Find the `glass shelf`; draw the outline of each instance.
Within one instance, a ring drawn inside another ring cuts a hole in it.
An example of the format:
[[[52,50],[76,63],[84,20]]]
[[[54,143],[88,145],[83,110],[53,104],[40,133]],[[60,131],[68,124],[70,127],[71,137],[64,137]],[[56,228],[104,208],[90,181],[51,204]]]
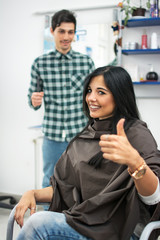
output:
[[[140,82],[133,82],[133,85],[160,85],[160,81],[142,81]]]
[[[126,27],[141,27],[152,26],[156,26],[160,25],[160,18],[147,18],[143,17],[145,18],[133,18],[128,20]],[[124,24],[124,21],[121,22]]]
[[[128,50],[124,50],[123,48],[122,53],[122,54],[126,55],[130,55],[145,54],[160,54],[160,48],[156,49],[142,49]]]

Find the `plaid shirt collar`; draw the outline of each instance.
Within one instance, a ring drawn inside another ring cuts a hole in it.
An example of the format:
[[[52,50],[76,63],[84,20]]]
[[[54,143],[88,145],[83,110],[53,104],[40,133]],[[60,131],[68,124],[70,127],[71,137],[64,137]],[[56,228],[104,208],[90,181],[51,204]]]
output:
[[[57,59],[61,59],[63,55],[65,58],[72,60],[71,59],[73,58],[73,50],[71,49],[70,51],[65,54],[63,54],[57,50],[55,50],[55,55]]]

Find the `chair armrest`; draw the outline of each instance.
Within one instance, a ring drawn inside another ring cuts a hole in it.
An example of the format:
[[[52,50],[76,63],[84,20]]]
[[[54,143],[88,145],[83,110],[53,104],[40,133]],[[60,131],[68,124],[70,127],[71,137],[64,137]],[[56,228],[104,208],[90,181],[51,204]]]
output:
[[[148,223],[143,230],[142,234],[141,235],[139,240],[148,240],[150,235],[153,230],[160,228],[160,221],[154,221],[149,223]]]
[[[13,236],[14,222],[15,218],[14,220],[14,215],[16,210],[16,206],[18,205],[15,205],[13,209],[12,209],[10,214],[9,217],[8,221],[7,228],[6,240],[12,240]]]
[[[14,223],[15,221],[14,217],[16,209],[16,205],[17,206],[16,204],[12,210],[11,210],[8,221],[7,226],[6,240],[12,240],[13,238]],[[42,203],[38,202],[35,204],[40,205],[49,205],[49,203],[44,202]]]

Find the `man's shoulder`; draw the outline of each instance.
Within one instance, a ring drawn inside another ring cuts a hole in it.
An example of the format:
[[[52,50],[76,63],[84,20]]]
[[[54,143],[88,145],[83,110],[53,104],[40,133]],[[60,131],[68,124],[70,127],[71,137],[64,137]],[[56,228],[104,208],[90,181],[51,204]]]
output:
[[[73,57],[81,58],[88,59],[92,59],[86,54],[85,54],[72,50]]]
[[[48,60],[54,57],[55,54],[54,51],[50,51],[50,52],[43,54],[37,57],[34,61],[35,62],[39,62]]]

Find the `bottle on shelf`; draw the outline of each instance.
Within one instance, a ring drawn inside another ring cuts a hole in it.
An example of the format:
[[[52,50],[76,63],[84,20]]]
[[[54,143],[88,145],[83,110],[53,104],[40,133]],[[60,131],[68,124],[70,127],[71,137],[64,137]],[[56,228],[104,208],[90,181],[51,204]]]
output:
[[[147,35],[145,29],[142,36],[141,50],[142,49],[147,49],[148,48],[147,45]]]
[[[158,47],[157,34],[156,32],[153,32],[151,36],[151,47],[149,48],[153,49],[157,49]]]
[[[156,0],[151,0],[150,3],[150,9],[149,13],[151,18],[155,17],[154,16],[154,8],[155,6],[154,1]]]
[[[159,17],[159,0],[155,0],[154,9],[154,16],[152,17],[157,18]]]
[[[147,73],[146,78],[147,81],[158,81],[158,74],[154,71],[153,66],[152,64],[148,64],[150,65],[150,71]]]
[[[140,82],[144,82],[145,81],[144,78],[144,73],[142,72],[140,72],[139,76],[139,80]]]

